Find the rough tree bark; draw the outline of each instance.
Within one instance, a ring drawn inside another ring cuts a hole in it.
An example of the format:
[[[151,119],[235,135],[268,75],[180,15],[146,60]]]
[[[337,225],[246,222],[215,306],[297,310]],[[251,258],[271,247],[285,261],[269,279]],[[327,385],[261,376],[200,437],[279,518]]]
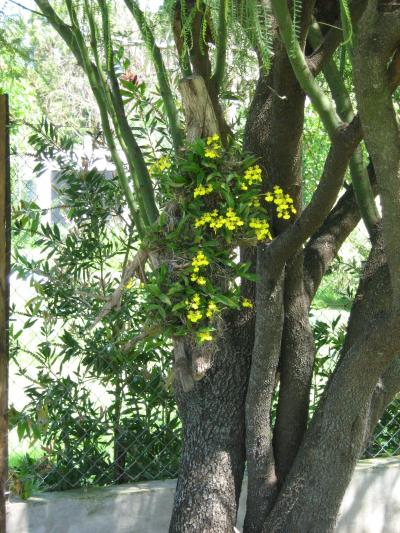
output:
[[[236,521],[237,508],[243,476],[245,460],[245,438],[244,409],[250,361],[249,347],[253,341],[253,312],[241,317],[240,322],[234,317],[226,318],[219,327],[221,331],[211,368],[203,379],[196,383],[192,391],[185,394],[178,383],[176,387],[176,395],[179,411],[183,426],[183,446],[182,459],[170,528],[170,533],[214,532],[219,533],[232,532]]]

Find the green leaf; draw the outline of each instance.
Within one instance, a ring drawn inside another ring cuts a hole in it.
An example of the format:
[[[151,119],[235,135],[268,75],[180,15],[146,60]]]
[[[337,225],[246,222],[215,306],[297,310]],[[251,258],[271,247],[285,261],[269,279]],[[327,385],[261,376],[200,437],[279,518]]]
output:
[[[231,308],[237,308],[238,306],[238,304],[232,299],[224,295],[216,294],[214,296],[213,294],[213,299],[218,302],[223,304]]]

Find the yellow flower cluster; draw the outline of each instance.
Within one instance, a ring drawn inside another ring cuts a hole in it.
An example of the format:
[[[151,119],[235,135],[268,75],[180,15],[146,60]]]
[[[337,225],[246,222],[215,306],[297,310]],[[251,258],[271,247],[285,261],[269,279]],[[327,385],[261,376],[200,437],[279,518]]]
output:
[[[244,174],[244,178],[245,182],[241,185],[241,189],[245,191],[249,189],[247,188],[255,183],[261,183],[262,181],[262,171],[260,166],[259,165],[255,165],[248,168],[247,168]]]
[[[188,307],[189,309],[187,315],[188,320],[194,323],[195,323],[201,320],[203,316],[202,312],[199,309],[201,300],[199,294],[195,293],[192,298],[192,300],[188,303]]]
[[[278,186],[274,186],[273,192],[267,192],[264,199],[268,202],[273,202],[276,206],[277,214],[278,218],[282,218],[286,220],[290,219],[291,213],[296,215],[297,211],[293,204],[293,200],[289,194],[284,194],[282,188]]]
[[[247,298],[244,298],[242,302],[242,307],[247,308],[252,308],[253,306],[252,302]]]
[[[206,141],[205,156],[207,158],[214,159],[219,157],[220,155],[221,144],[220,143],[220,139],[219,135],[215,134],[215,135],[208,137]]]
[[[199,276],[198,273],[200,270],[200,268],[209,265],[209,261],[205,255],[202,251],[199,251],[195,257],[193,258],[192,263],[193,271],[191,275],[191,281],[196,282],[197,284],[202,286],[206,284],[206,280],[203,276]]]
[[[202,343],[207,341],[211,341],[213,338],[210,332],[198,332],[197,335],[199,342]]]
[[[210,318],[218,311],[218,308],[216,304],[211,300],[208,305],[206,313],[206,315],[209,319]]]
[[[155,171],[163,172],[163,171],[168,169],[171,168],[172,164],[170,160],[165,156],[160,157],[158,160],[152,167]]]
[[[209,262],[207,258],[204,253],[205,252],[199,251],[192,261],[193,271],[195,272],[199,272],[200,267],[207,266],[209,265]]]
[[[203,196],[212,192],[213,190],[213,188],[211,184],[210,184],[205,187],[206,186],[201,185],[195,188],[193,195],[194,197],[195,198],[199,196]]]
[[[217,208],[211,212],[206,212],[203,216],[196,220],[195,225],[196,228],[201,227],[207,225],[216,232],[220,228],[224,227],[229,230],[232,231],[239,227],[244,225],[243,221],[235,212],[233,208],[228,208],[226,212],[225,216],[219,214]]]
[[[253,197],[248,203],[248,204],[250,207],[254,207],[259,208],[261,205],[260,199],[257,197]]]
[[[257,240],[263,240],[267,237],[271,240],[272,240],[272,236],[270,230],[270,226],[267,220],[258,218],[251,218],[248,226],[254,229],[256,234]]]

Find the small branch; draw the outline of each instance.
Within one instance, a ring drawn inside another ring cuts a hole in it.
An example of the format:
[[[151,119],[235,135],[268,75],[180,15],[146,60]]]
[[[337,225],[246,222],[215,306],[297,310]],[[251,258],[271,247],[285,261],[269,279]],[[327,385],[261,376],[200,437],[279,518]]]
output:
[[[160,49],[157,45],[152,31],[143,12],[140,8],[136,0],[125,0],[126,5],[134,17],[151,56],[157,77],[160,91],[165,107],[175,150],[178,151],[182,145],[182,132],[179,123],[178,114],[168,77],[167,70],[164,63]]]
[[[33,14],[46,18],[46,16],[42,13],[38,11],[34,10],[31,9],[19,3],[14,0],[8,0],[8,2],[17,6],[24,10],[25,10]]]
[[[177,337],[173,339],[174,348],[175,366],[176,371],[184,392],[186,393],[191,391],[194,386],[194,380],[190,368],[188,359],[186,353],[184,341],[182,338]]]
[[[227,35],[227,14],[228,4],[227,0],[220,0],[219,5],[219,21],[218,34],[217,47],[216,64],[214,73],[211,79],[212,82],[215,86],[217,94],[219,92],[225,75],[226,61]]]
[[[361,214],[370,236],[373,234],[380,219],[380,216],[375,203],[374,196],[369,178],[363,160],[362,148],[358,146],[350,160],[350,171],[355,197]],[[354,117],[353,108],[350,97],[343,79],[333,59],[331,59],[323,65],[323,72],[330,89],[336,105],[336,109],[339,116],[344,122],[350,123]],[[310,29],[309,38],[312,45],[316,47],[320,39],[320,33],[318,25],[314,24]]]
[[[309,301],[311,303],[324,275],[327,271],[332,261],[336,256],[343,243],[359,222],[361,217],[355,197],[353,189],[349,188],[341,197],[327,217],[319,230],[311,237],[304,250],[304,282]]]
[[[157,336],[163,332],[164,326],[162,325],[155,325],[150,328],[145,329],[121,347],[123,353],[128,353],[132,351],[139,342],[148,338],[153,338]]]
[[[141,280],[143,273],[145,264],[149,257],[149,252],[145,250],[139,250],[134,258],[127,266],[122,275],[121,281],[117,289],[112,294],[95,319],[90,329],[92,329],[106,316],[114,309],[120,307],[123,293],[128,282],[136,273]]]
[[[340,28],[335,27],[331,27],[320,44],[307,59],[308,66],[313,75],[316,76],[323,70],[324,65],[331,60],[342,39],[342,32]]]
[[[329,99],[324,93],[315,80],[313,74],[310,70],[297,38],[293,38],[292,22],[288,6],[286,1],[276,0],[272,0],[272,4],[279,27],[282,39],[284,43],[293,69],[300,85],[305,92],[309,97],[313,105],[320,117],[331,139],[333,139],[342,123],[335,111],[334,107]]]

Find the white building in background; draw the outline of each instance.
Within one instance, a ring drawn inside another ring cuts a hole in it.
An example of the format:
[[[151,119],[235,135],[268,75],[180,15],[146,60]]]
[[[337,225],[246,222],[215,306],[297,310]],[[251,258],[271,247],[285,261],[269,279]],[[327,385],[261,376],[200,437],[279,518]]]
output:
[[[18,176],[18,190],[14,191],[19,200],[31,201],[36,203],[42,211],[42,223],[51,223],[64,224],[65,220],[59,207],[62,203],[59,191],[63,184],[58,182],[58,178],[60,174],[60,170],[55,163],[48,163],[43,173],[39,175],[34,173],[35,159],[31,156],[24,156],[23,159],[19,159],[15,162],[16,172]],[[78,162],[83,166],[87,164],[89,169],[94,168],[103,173],[107,179],[114,176],[115,168],[113,164],[107,156],[107,151],[102,148],[93,148],[93,138],[85,135],[82,145],[74,150],[75,156]]]

